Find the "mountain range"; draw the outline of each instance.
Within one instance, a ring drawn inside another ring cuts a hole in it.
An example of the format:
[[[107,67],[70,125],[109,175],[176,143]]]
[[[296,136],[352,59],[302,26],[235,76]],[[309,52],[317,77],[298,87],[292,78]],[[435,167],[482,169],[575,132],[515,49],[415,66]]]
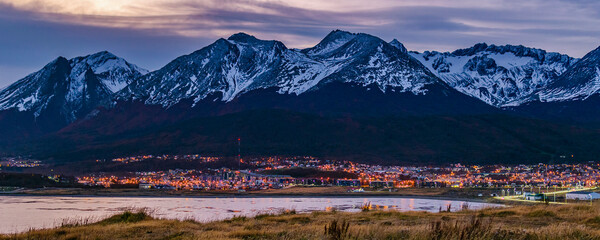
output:
[[[227,39],[220,39],[208,46],[191,54],[177,58],[166,66],[135,81],[118,94],[120,100],[141,99],[147,104],[157,104],[168,107],[185,99],[192,99],[196,102],[218,92],[221,101],[231,101],[242,94],[260,89],[275,88],[278,93],[299,95],[332,82],[351,83],[362,86],[372,85],[384,91],[388,88],[396,88],[402,92],[410,92],[414,94],[423,94],[427,85],[437,84],[439,79],[422,67],[420,63],[391,45],[376,37],[365,34],[354,34],[335,30],[313,48],[298,50],[289,49],[280,41],[264,41],[243,33],[234,34]]]
[[[0,149],[10,154],[30,154],[45,159],[74,160],[117,156],[136,153],[177,153],[234,154],[233,139],[243,136],[247,140],[246,153],[252,155],[281,154],[305,154],[383,162],[414,162],[543,161],[560,156],[578,155],[578,160],[590,160],[598,147],[600,115],[600,47],[579,59],[539,49],[510,45],[499,46],[482,43],[452,52],[410,51],[397,39],[387,42],[373,35],[334,30],[312,48],[291,49],[276,40],[261,40],[242,32],[215,42],[197,51],[177,58],[158,70],[149,72],[108,52],[102,52],[69,60],[59,57],[41,69],[0,91]]]

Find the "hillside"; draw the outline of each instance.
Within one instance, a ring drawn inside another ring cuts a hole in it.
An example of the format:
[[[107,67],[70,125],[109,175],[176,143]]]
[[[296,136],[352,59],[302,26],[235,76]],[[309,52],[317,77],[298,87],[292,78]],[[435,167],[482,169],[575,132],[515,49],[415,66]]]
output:
[[[139,154],[186,154],[193,153],[224,156],[233,156],[237,154],[237,137],[242,139],[242,155],[247,156],[284,155],[307,155],[363,162],[376,162],[392,164],[418,164],[455,162],[468,163],[520,163],[591,161],[600,153],[597,147],[600,138],[600,134],[597,130],[530,119],[499,115],[475,115],[471,116],[441,115],[427,116],[365,117],[323,116],[279,110],[256,110],[210,117],[196,117],[171,123],[152,124],[142,128],[135,128],[125,131],[84,126],[80,129],[74,128],[27,146],[23,151],[35,153],[39,157],[53,159],[60,162],[134,155]],[[134,117],[129,124],[138,125]],[[559,158],[573,155],[567,159]]]

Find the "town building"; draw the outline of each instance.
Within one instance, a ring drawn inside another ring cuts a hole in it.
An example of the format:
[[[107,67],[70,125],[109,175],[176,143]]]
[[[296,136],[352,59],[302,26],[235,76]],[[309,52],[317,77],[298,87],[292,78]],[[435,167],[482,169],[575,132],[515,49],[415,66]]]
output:
[[[566,199],[571,200],[589,200],[600,199],[600,194],[595,192],[581,191],[574,191],[576,192],[571,192],[566,194]]]
[[[534,201],[540,201],[545,199],[543,198],[545,198],[543,194],[528,193],[526,194],[525,195],[525,200]]]

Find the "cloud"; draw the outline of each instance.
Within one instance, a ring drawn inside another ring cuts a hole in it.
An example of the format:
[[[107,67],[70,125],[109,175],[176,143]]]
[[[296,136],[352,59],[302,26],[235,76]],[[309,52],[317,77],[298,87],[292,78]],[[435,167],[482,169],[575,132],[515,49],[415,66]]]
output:
[[[412,50],[422,51],[427,50],[450,51],[480,42],[499,44],[520,44],[569,54],[579,58],[600,44],[600,1],[586,0],[465,0],[457,1],[435,0],[428,1],[416,0],[356,0],[334,1],[306,0],[122,0],[0,0],[0,32],[8,33],[8,37],[0,38],[0,65],[13,65],[26,69],[34,65],[41,67],[44,62],[61,54],[71,56],[87,54],[93,51],[107,49],[144,67],[155,69],[175,57],[200,48],[219,38],[241,31],[255,35],[260,38],[281,40],[289,47],[302,48],[314,45],[331,30],[336,29],[369,33],[387,40],[397,38]],[[4,75],[0,68],[0,87],[8,76]]]

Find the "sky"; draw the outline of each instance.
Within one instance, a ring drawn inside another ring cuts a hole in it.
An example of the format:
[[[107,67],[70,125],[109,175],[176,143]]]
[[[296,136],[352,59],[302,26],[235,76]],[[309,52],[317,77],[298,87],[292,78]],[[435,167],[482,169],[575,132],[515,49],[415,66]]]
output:
[[[410,50],[419,51],[431,50],[446,51],[469,47],[477,43],[523,45],[566,54],[579,58],[600,45],[600,1],[594,0],[371,0],[327,0],[117,0],[0,0],[0,89],[39,69],[60,55],[70,58],[107,50],[141,67],[151,70],[157,70],[178,56],[191,53],[221,38],[225,38],[237,32],[245,32],[262,39],[277,39],[290,48],[306,48],[317,44],[326,34],[335,29],[372,34],[388,41],[396,38]]]

